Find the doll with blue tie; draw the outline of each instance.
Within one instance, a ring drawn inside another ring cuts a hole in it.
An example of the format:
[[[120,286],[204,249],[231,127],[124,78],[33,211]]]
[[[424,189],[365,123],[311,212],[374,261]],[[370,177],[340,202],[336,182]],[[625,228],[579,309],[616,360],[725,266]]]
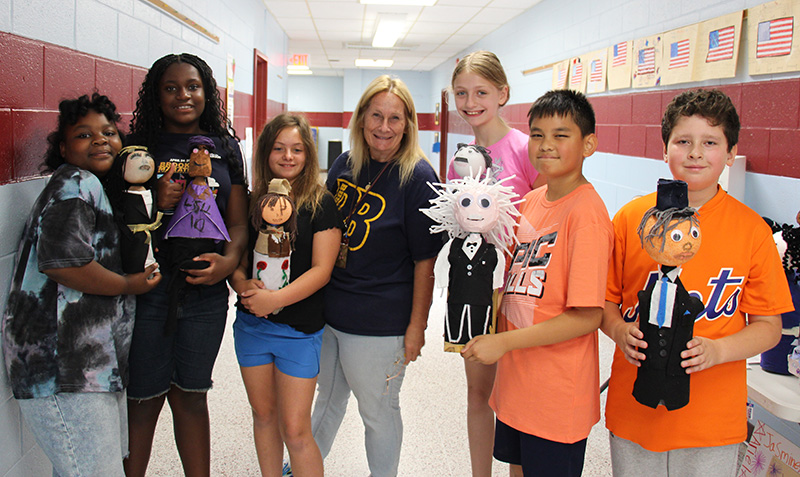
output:
[[[648,346],[640,351],[646,355],[639,368],[633,390],[633,396],[639,403],[654,408],[662,404],[670,411],[684,407],[690,400],[690,376],[681,365],[681,352],[687,349],[687,343],[692,339],[695,319],[705,309],[702,301],[688,292],[680,281],[681,265],[689,261],[696,253],[702,240],[696,210],[688,206],[688,188],[685,182],[677,180],[658,179],[657,204],[645,213],[637,231],[644,249],[659,265],[657,280],[650,280],[646,288],[638,293],[640,329]]]

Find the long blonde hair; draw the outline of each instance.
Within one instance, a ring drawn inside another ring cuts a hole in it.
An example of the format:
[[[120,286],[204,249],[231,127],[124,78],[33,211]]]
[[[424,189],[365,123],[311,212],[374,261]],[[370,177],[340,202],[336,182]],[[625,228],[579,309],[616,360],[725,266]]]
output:
[[[256,210],[257,206],[257,199],[267,193],[270,180],[275,178],[268,164],[270,153],[280,132],[286,128],[296,128],[303,144],[305,155],[305,164],[300,174],[294,181],[292,185],[292,196],[298,210],[307,207],[312,211],[312,216],[316,213],[323,196],[327,191],[320,179],[320,170],[316,147],[313,140],[309,123],[304,116],[294,113],[281,113],[265,125],[258,139],[254,155],[253,174],[253,189],[250,212],[260,214],[260,210]]]
[[[400,170],[400,182],[402,187],[412,176],[415,168],[420,160],[428,160],[419,145],[418,134],[418,121],[413,99],[405,83],[398,78],[394,78],[388,75],[383,75],[376,78],[369,84],[359,100],[349,125],[351,148],[348,161],[354,180],[357,180],[362,168],[367,164],[370,159],[369,147],[363,133],[365,115],[372,99],[379,93],[388,92],[397,96],[404,103],[406,125],[399,149],[393,161],[397,164]]]
[[[507,87],[507,94],[506,101],[499,106],[504,106],[510,98],[510,88],[506,74],[500,61],[496,55],[490,51],[478,50],[467,55],[461,58],[454,68],[451,79],[451,88],[453,87],[457,77],[463,72],[470,72],[478,75],[491,83],[499,90]]]

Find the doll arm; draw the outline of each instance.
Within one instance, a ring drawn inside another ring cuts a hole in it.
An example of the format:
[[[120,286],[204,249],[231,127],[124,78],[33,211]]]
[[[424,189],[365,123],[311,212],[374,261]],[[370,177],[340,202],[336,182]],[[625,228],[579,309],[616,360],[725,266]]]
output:
[[[502,288],[504,284],[505,280],[505,268],[506,266],[504,253],[499,248],[495,248],[497,256],[497,264],[493,273],[493,289]]]
[[[443,247],[436,258],[433,271],[435,280],[435,286],[438,288],[447,288],[449,284],[449,269],[450,271],[449,254],[453,240],[451,238]]]
[[[339,251],[341,240],[341,230],[337,228],[332,228],[319,231],[313,234],[311,268],[281,289],[277,290],[258,290],[252,289],[241,292],[242,302],[250,312],[257,316],[265,316],[277,309],[296,303],[312,295],[328,283]]]
[[[430,307],[432,300],[434,280],[433,271],[435,257],[423,260],[416,261],[414,267],[414,275],[411,316],[404,338],[405,346],[405,364],[415,361],[420,354],[425,342],[424,336]]]
[[[155,287],[161,279],[161,274],[154,271],[158,266],[154,264],[146,268],[143,272],[126,275],[121,275],[109,270],[94,260],[83,266],[47,269],[42,271],[47,277],[63,286],[88,294],[105,296],[132,295],[146,293]]]
[[[222,255],[215,253],[205,253],[194,258],[195,261],[207,261],[211,264],[207,268],[198,270],[187,270],[188,275],[186,279],[187,283],[194,284],[213,285],[231,275],[238,265],[247,245],[248,234],[247,225],[247,196],[243,185],[232,185],[225,216],[225,222],[231,241],[226,243]]]
[[[682,352],[681,356],[684,360],[681,364],[688,374],[694,373],[723,363],[745,359],[772,348],[779,342],[782,330],[782,320],[780,315],[748,315],[748,325],[736,333],[714,340],[700,336],[696,336],[686,344],[688,349]]]
[[[647,348],[647,342],[643,340],[644,335],[639,328],[638,322],[630,323],[624,321],[621,314],[619,305],[610,301],[606,301],[600,328],[607,336],[613,340],[620,349],[628,362],[638,367],[641,365],[640,361],[644,360],[646,356],[637,350]]]
[[[484,364],[493,364],[506,353],[512,350],[560,343],[592,332],[598,328],[602,319],[603,310],[598,307],[573,307],[548,320],[527,327],[499,333],[492,335],[481,335],[474,338],[467,344],[461,352],[464,358]]]

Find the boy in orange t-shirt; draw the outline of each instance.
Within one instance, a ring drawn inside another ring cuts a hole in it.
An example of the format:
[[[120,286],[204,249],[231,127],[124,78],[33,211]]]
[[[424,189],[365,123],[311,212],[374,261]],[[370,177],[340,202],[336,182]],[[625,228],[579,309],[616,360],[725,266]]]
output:
[[[519,242],[511,258],[499,317],[497,334],[475,337],[461,352],[466,359],[487,364],[498,363],[490,404],[496,414],[494,458],[511,464],[511,476],[531,475],[580,476],[582,469],[587,437],[591,428],[599,419],[598,327],[602,319],[608,266],[612,243],[612,229],[607,211],[598,194],[582,174],[583,161],[595,151],[597,144],[593,109],[583,94],[565,90],[547,92],[533,104],[528,114],[530,130],[529,157],[535,167],[547,180],[547,185],[528,193],[522,206],[517,235]]]
[[[718,180],[726,164],[731,166],[736,154],[740,119],[727,95],[717,90],[693,90],[678,94],[666,109],[662,123],[664,157],[674,178],[687,182],[689,205],[697,210],[703,242],[695,256],[683,266],[679,277],[688,292],[702,300],[704,308],[694,323],[694,336],[681,353],[682,367],[691,375],[689,404],[669,412],[662,404],[652,408],[637,402],[631,394],[646,343],[638,326],[639,312],[637,293],[658,277],[658,264],[642,249],[636,229],[645,211],[656,204],[656,193],[635,199],[621,208],[614,218],[614,250],[609,272],[606,305],[601,329],[617,343],[606,404],[606,424],[610,432],[612,465],[614,476],[682,476],[686,475],[731,476],[735,468],[739,444],[746,439],[746,374],[745,359],[775,346],[781,334],[781,313],[792,310],[792,302],[770,229],[759,215],[718,187]]]

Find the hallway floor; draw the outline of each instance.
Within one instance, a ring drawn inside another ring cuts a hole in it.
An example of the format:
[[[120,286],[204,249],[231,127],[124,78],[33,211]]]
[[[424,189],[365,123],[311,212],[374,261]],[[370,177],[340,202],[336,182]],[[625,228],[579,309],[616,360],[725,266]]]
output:
[[[470,472],[466,425],[466,386],[462,360],[458,355],[442,352],[444,300],[436,290],[422,356],[408,367],[401,394],[401,403],[404,425],[404,441],[399,470],[399,476],[431,477],[469,476]],[[212,447],[212,476],[259,476],[259,471],[252,439],[250,410],[234,353],[232,327],[235,311],[230,311],[228,319],[228,327],[214,371],[214,388],[209,393]],[[369,475],[363,443],[363,426],[358,415],[355,399],[352,398],[335,443],[325,462],[326,475],[332,477],[365,477]],[[172,433],[171,416],[166,405],[158,424],[148,476],[181,476],[182,472]],[[602,418],[589,436],[583,476],[611,476],[607,434]],[[614,344],[600,332],[601,382],[608,378]],[[508,472],[506,464],[494,461],[493,476],[507,476]],[[605,403],[605,392],[601,397],[601,410]]]

